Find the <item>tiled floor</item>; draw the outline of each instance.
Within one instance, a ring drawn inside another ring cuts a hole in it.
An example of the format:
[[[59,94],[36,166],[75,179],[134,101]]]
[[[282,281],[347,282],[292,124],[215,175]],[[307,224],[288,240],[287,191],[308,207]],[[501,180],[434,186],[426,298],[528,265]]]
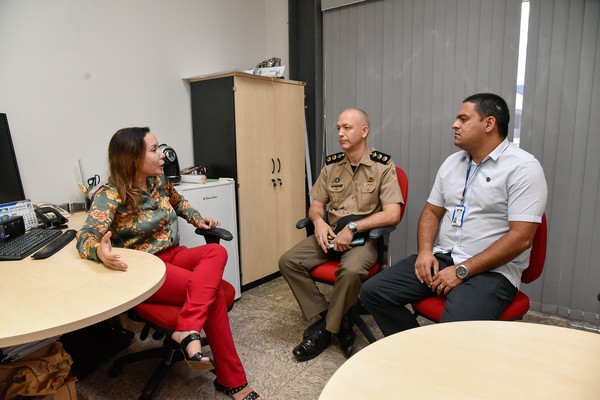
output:
[[[229,314],[237,348],[246,370],[251,386],[266,399],[277,400],[316,400],[330,377],[345,360],[338,346],[332,346],[317,358],[303,363],[296,362],[291,353],[292,348],[301,340],[302,332],[307,325],[286,283],[281,277],[258,287],[245,292]],[[97,371],[76,383],[78,393],[87,400],[104,399],[137,399],[145,383],[157,364],[157,360],[143,361],[127,366],[117,378],[110,378],[107,373],[112,361],[105,362]],[[225,395],[215,392],[212,382],[214,375],[189,369],[185,363],[177,363],[171,370],[154,399],[228,399]],[[568,327],[568,321],[559,317],[530,313],[525,317],[525,322],[543,323]],[[149,338],[142,342],[136,337],[134,343],[120,354],[137,351],[143,348],[159,346],[161,342],[156,342]],[[368,343],[356,327],[357,336],[356,351],[364,348]],[[380,338],[381,336],[372,319],[367,316],[366,320]],[[326,293],[331,289],[323,284],[322,289]]]

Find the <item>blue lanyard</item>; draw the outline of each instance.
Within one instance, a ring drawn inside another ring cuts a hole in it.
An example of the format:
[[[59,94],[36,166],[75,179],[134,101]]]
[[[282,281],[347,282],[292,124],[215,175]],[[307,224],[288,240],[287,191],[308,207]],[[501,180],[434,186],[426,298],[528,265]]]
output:
[[[466,174],[465,184],[463,190],[461,198],[461,205],[464,205],[465,196],[470,173],[472,165],[472,160],[473,159],[469,158],[468,166]]]

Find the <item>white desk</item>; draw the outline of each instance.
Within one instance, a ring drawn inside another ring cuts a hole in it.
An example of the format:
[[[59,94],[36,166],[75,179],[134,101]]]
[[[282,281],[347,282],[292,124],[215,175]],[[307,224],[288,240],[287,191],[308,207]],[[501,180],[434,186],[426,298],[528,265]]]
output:
[[[58,335],[85,327],[117,315],[140,303],[157,291],[164,281],[165,269],[164,263],[158,258],[148,253],[125,249],[115,249],[129,265],[127,272],[110,270],[102,264],[80,258],[75,247],[75,241],[73,241],[49,258],[42,260],[34,260],[29,257],[20,261],[0,261],[0,347],[17,345]],[[77,229],[83,225],[86,213],[73,214],[69,222],[69,228]]]
[[[514,399],[600,399],[600,335],[593,333],[566,328],[518,322],[482,321],[434,324],[406,331],[387,337],[368,346],[349,359],[334,373],[321,394],[320,400],[339,399]]]

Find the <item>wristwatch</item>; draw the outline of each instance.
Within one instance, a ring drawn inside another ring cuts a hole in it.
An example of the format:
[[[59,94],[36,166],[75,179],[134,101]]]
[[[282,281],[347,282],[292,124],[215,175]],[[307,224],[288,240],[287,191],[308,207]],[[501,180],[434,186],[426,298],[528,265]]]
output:
[[[353,234],[356,234],[358,231],[358,226],[356,222],[354,221],[351,222],[347,224],[348,227]]]
[[[456,266],[456,276],[462,280],[464,281],[468,278],[469,274],[469,271],[467,267],[463,264],[460,264]]]

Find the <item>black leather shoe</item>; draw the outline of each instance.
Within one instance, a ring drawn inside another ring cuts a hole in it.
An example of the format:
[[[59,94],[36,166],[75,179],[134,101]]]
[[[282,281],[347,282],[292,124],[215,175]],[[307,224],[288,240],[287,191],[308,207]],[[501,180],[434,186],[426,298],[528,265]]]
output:
[[[299,361],[307,361],[316,357],[322,353],[332,342],[332,334],[324,329],[319,329],[307,338],[303,340],[300,344],[293,349],[293,356]]]
[[[343,319],[341,324],[339,333],[336,334],[336,338],[340,345],[342,351],[346,358],[348,358],[352,355],[353,351],[353,347],[355,342],[356,336],[353,330],[353,325],[348,313]]]
[[[325,317],[321,317],[321,318],[312,324],[307,328],[306,329],[303,334],[303,337],[304,341],[306,339],[318,330],[324,330],[326,325],[326,322]]]

